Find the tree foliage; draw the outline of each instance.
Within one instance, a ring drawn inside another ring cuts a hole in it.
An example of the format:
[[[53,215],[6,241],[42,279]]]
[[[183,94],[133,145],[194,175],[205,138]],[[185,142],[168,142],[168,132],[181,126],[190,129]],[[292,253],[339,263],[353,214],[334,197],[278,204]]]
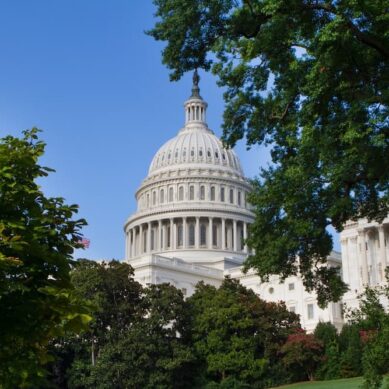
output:
[[[72,219],[78,209],[76,205],[66,205],[63,198],[47,198],[37,184],[36,180],[47,176],[51,169],[39,165],[38,160],[44,152],[45,144],[38,139],[37,128],[25,132],[21,139],[10,136],[0,139],[0,328],[0,384],[1,388],[32,387],[41,385],[45,376],[44,366],[51,360],[47,347],[48,341],[68,331],[76,333],[85,328],[90,319],[88,307],[75,294],[71,285],[69,273],[71,264],[71,258],[74,248],[79,247],[80,228],[87,223],[82,219]]]
[[[271,148],[272,165],[261,171],[260,177],[256,180],[250,201],[255,207],[256,218],[247,243],[256,251],[246,262],[246,268],[254,267],[265,280],[270,274],[279,274],[284,278],[299,271],[308,290],[316,289],[321,306],[330,300],[337,301],[346,289],[334,269],[322,266],[332,247],[332,239],[328,231],[330,225],[340,231],[347,220],[366,217],[380,222],[389,212],[388,189],[389,133],[388,129],[389,79],[389,0],[371,0],[367,2],[319,0],[200,0],[195,2],[178,0],[154,0],[158,20],[149,35],[168,43],[163,52],[163,62],[172,70],[171,78],[176,81],[186,72],[196,68],[211,70],[218,78],[219,85],[225,88],[224,98],[226,103],[222,138],[229,147],[246,136],[247,145],[262,144]]]
[[[285,366],[293,370],[293,372],[302,374],[302,378],[312,380],[314,379],[314,373],[322,361],[323,357],[323,346],[322,342],[315,338],[314,334],[307,334],[302,330],[294,332],[296,333],[289,335],[287,342],[281,347],[281,353],[283,356],[282,360]]]
[[[262,300],[252,291],[240,285],[238,281],[226,278],[219,289],[202,283],[198,284],[195,294],[188,301],[191,308],[193,344],[199,360],[203,363],[206,374],[203,380],[225,385],[231,380],[237,383],[248,385],[252,387],[263,387],[268,379],[277,384],[277,378],[281,380],[286,377],[278,377],[274,374],[277,370],[277,352],[292,331],[299,326],[298,317],[293,313],[287,311],[283,304],[268,303]]]

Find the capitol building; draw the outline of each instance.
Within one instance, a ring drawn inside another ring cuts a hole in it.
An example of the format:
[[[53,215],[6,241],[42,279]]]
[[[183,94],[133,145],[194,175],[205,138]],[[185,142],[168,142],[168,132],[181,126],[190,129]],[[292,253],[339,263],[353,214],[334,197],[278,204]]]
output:
[[[184,104],[185,125],[176,136],[166,142],[155,155],[150,165],[148,174],[136,192],[137,210],[125,223],[126,248],[125,259],[134,269],[136,280],[144,285],[150,284],[169,283],[182,290],[184,296],[189,296],[194,292],[196,284],[200,281],[216,286],[220,285],[226,276],[237,279],[245,286],[252,289],[262,298],[268,301],[284,301],[288,309],[300,315],[301,325],[311,332],[319,321],[331,322],[339,329],[343,323],[341,303],[330,303],[326,309],[319,309],[315,294],[306,292],[299,276],[291,276],[281,283],[277,276],[270,277],[269,282],[262,283],[254,271],[242,273],[242,263],[250,252],[244,243],[254,216],[247,201],[247,195],[251,189],[250,184],[245,177],[238,157],[233,150],[225,148],[206,123],[207,102],[200,96],[197,73],[195,73],[191,97]],[[386,244],[387,231],[384,226],[366,222],[362,225],[349,224],[341,237],[343,247],[347,253],[344,257],[343,276],[346,282],[351,282],[352,286],[344,298],[354,306],[358,303],[357,296],[366,284],[372,285],[382,283],[388,248]],[[328,259],[328,266],[342,267],[341,253],[333,252]],[[380,232],[372,234],[374,229]]]

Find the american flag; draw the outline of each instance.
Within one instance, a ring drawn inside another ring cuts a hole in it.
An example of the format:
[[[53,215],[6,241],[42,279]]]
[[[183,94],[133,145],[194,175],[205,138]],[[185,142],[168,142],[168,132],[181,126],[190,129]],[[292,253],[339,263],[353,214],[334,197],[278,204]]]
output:
[[[90,240],[86,238],[82,237],[79,241],[80,244],[85,248],[89,248],[90,244]]]

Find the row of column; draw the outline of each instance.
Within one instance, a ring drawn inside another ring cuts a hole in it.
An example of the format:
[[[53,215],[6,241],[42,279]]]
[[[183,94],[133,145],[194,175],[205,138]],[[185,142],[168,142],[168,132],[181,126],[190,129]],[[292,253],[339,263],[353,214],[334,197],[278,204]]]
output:
[[[385,269],[388,265],[387,250],[387,242],[388,238],[386,234],[386,230],[384,224],[377,227],[370,227],[358,230],[358,235],[354,237],[342,239],[342,262],[344,278],[346,282],[351,284],[358,279],[360,280],[359,284],[364,285],[374,285],[385,280]],[[354,274],[357,270],[358,274]],[[358,262],[359,266],[356,266]]]
[[[154,251],[159,251],[192,248],[202,248],[228,250],[247,253],[248,251],[247,245],[243,244],[247,238],[248,223],[234,219],[203,217],[185,217],[183,218],[173,218],[140,224],[127,231],[126,242],[126,258],[132,258],[136,256]]]

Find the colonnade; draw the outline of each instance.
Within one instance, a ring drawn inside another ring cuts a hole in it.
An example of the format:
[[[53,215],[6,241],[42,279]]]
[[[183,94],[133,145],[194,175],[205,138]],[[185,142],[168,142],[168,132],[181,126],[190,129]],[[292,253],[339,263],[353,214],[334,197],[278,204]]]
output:
[[[248,223],[244,221],[229,218],[213,217],[180,217],[151,221],[136,225],[127,231],[126,242],[126,258],[132,258],[146,253],[167,251],[181,249],[215,249],[246,253],[248,249],[244,243],[247,238],[248,228]]]
[[[342,249],[342,259],[343,277],[346,283],[350,284],[351,288],[357,288],[358,286],[369,285],[373,286],[385,281],[385,270],[389,263],[388,259],[389,255],[388,233],[385,225],[369,226],[365,228],[359,228],[356,235],[347,237],[342,237],[341,241]]]

